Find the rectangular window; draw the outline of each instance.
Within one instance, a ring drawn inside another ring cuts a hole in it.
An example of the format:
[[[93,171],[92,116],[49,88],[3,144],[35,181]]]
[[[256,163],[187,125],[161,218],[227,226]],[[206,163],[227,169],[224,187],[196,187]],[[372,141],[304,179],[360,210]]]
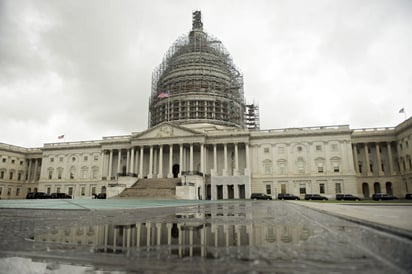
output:
[[[23,165],[23,161],[20,161],[20,165]]]
[[[2,194],[2,187],[0,187],[0,198]]]
[[[47,187],[47,194],[50,195],[51,191],[51,187]]]
[[[281,146],[279,147],[278,148],[278,153],[283,154],[284,152],[284,148],[285,147]]]
[[[69,187],[68,189],[68,193],[69,195],[73,195],[73,187]]]
[[[338,148],[337,144],[332,144],[331,147],[332,152],[333,151],[337,151],[338,149]]]
[[[0,171],[0,179],[3,179],[4,177],[4,171]]]
[[[88,156],[84,156],[84,161],[88,161]]]
[[[57,187],[56,190],[57,193],[60,193],[60,187]]]
[[[98,155],[94,155],[94,161],[96,161],[100,158],[99,157]]]
[[[12,158],[11,163],[14,164],[15,162],[14,158],[13,160]]]
[[[300,194],[306,194],[306,184],[300,184],[299,189]]]
[[[325,194],[325,185],[326,184],[322,183],[318,186],[320,186],[320,194]]]
[[[339,166],[335,165],[337,166],[334,166],[334,171],[335,173],[339,173],[340,171]]]
[[[266,187],[266,194],[271,195],[272,193],[271,189],[271,185],[269,184],[267,184]]]
[[[13,178],[13,172],[10,172],[9,175],[9,179],[12,180]]]
[[[267,147],[264,148],[264,153],[269,153],[269,148]]]
[[[11,188],[8,188],[7,191],[7,196],[10,196],[11,194]]]
[[[96,187],[93,186],[92,189],[91,193],[92,191],[92,194],[96,194]]]
[[[16,196],[19,196],[20,194],[20,188],[17,188],[16,191]]]
[[[53,171],[51,170],[49,170],[49,174],[48,178],[51,179],[52,179],[52,175]]]
[[[318,173],[323,173],[323,166],[318,166]]]
[[[59,161],[62,162],[63,162],[63,157],[59,157]]]
[[[85,188],[83,185],[81,188],[81,195],[84,196],[85,196]]]
[[[3,158],[2,161],[4,164],[6,162],[6,158]]]
[[[22,174],[20,173],[18,173],[18,181],[20,181],[22,176]]]
[[[271,174],[272,172],[272,167],[271,163],[265,163],[264,166],[264,173],[267,174]]]
[[[50,162],[54,162],[54,158],[52,156],[50,159]]]
[[[322,151],[322,146],[320,145],[316,145],[316,151]]]
[[[341,183],[335,183],[335,191],[337,194],[341,193]]]

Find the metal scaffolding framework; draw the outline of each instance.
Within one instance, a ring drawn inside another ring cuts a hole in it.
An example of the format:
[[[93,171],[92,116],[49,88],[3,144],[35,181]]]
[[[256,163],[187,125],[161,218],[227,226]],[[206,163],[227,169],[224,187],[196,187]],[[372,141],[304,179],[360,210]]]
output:
[[[154,71],[152,77],[152,89],[149,101],[149,128],[165,121],[172,121],[184,124],[207,123],[246,128],[244,117],[245,107],[243,89],[243,76],[235,66],[228,52],[220,41],[203,31],[200,11],[195,11],[193,15],[193,22],[192,29],[189,34],[179,37],[167,52],[161,64]]]
[[[259,105],[255,103],[251,104],[248,104],[245,106],[246,108],[244,120],[245,120],[246,126],[249,130],[260,130],[260,124],[259,109]]]

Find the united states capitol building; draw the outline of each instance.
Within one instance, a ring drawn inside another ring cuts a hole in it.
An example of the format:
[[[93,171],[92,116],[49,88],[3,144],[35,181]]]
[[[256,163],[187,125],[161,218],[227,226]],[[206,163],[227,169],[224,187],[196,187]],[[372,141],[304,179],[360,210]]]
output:
[[[158,197],[184,199],[237,199],[250,198],[251,193],[265,193],[276,198],[278,193],[289,193],[302,196],[306,193],[317,193],[332,198],[338,193],[348,193],[368,198],[374,193],[390,193],[400,197],[412,191],[412,117],[393,127],[381,128],[352,129],[347,125],[261,130],[259,123],[259,105],[245,103],[243,87],[243,77],[234,64],[229,54],[220,41],[203,30],[200,12],[194,12],[192,30],[186,35],[179,38],[169,49],[162,62],[153,74],[149,105],[149,129],[123,136],[106,136],[100,140],[71,142],[48,143],[39,148],[26,148],[0,143],[0,199],[23,199],[28,192],[65,192],[77,198],[90,198],[93,194],[106,193],[108,197]]]

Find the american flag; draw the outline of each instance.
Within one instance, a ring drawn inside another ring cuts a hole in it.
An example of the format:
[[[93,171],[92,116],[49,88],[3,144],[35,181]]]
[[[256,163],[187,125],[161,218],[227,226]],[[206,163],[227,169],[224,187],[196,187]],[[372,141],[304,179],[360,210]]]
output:
[[[163,92],[161,92],[157,97],[162,99],[165,98],[169,97],[169,92],[167,91]]]
[[[59,135],[58,138],[59,139],[64,139],[64,133],[63,135]]]

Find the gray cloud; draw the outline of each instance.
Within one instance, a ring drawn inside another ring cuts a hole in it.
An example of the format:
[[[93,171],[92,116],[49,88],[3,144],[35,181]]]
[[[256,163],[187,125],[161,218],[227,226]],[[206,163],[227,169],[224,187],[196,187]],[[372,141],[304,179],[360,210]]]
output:
[[[250,101],[254,100],[260,103],[262,128],[271,128],[339,124],[349,124],[354,127],[394,126],[404,118],[397,113],[401,106],[412,112],[412,94],[411,90],[412,6],[410,1],[254,1],[146,1],[15,1],[0,0],[0,114],[5,130],[0,131],[0,141],[23,146],[40,146],[44,143],[57,141],[56,136],[65,133],[68,141],[98,139],[105,135],[124,134],[147,129],[148,98],[151,88],[151,73],[160,63],[167,50],[179,36],[188,32],[191,27],[191,11],[201,8],[205,30],[220,39],[232,55],[235,63],[244,74],[246,98]]]

